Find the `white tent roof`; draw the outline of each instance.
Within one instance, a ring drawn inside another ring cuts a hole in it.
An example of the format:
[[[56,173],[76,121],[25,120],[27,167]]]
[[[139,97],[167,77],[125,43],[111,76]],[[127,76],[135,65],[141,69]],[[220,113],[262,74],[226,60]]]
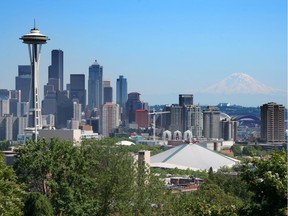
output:
[[[115,144],[118,145],[122,145],[127,146],[134,145],[136,144],[130,141],[124,140],[122,141],[120,141]]]
[[[183,144],[158,154],[151,157],[150,164],[151,167],[172,168],[184,169],[199,170],[209,170],[210,166],[215,171],[224,166],[231,167],[239,162],[238,160],[222,155],[216,152],[203,147],[197,144]]]

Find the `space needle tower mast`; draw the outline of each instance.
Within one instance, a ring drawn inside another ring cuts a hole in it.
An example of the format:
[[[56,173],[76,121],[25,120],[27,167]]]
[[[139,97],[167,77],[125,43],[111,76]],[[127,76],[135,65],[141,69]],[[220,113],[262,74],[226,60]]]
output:
[[[41,112],[39,92],[39,68],[40,56],[41,48],[42,44],[45,44],[49,38],[42,34],[41,35],[39,30],[35,28],[35,22],[34,23],[34,28],[32,29],[31,29],[30,33],[24,35],[19,39],[24,41],[23,42],[23,43],[28,44],[28,47],[31,65],[32,70],[30,94],[29,95],[29,101],[30,105],[28,125],[35,134],[35,140],[37,143],[37,130],[41,128],[42,127],[41,116]]]

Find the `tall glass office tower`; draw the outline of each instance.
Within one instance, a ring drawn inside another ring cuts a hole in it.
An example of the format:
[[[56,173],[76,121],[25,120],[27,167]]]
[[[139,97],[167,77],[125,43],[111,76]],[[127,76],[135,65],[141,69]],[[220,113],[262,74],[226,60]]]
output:
[[[15,89],[21,91],[21,102],[29,102],[31,88],[32,70],[31,65],[19,65],[18,68],[18,75],[15,79],[15,85],[16,83]]]
[[[100,110],[100,108],[103,103],[103,67],[98,64],[97,60],[95,60],[95,61],[89,68],[88,88],[88,105],[89,109],[98,108],[96,109]]]
[[[51,53],[51,64],[48,68],[48,83],[53,85],[55,91],[58,90],[63,91],[63,51],[59,49],[60,50],[52,50]],[[57,80],[57,82],[54,81]]]
[[[81,103],[82,109],[82,111],[85,110],[86,104],[86,97],[85,80],[85,75],[83,74],[70,74],[70,100],[77,100],[80,105]]]
[[[119,104],[120,108],[120,112],[121,114],[125,113],[125,104],[127,101],[127,94],[128,96],[127,89],[127,79],[122,76],[124,75],[120,75],[116,82],[116,103]],[[122,119],[123,121],[122,117],[121,115],[121,121]]]

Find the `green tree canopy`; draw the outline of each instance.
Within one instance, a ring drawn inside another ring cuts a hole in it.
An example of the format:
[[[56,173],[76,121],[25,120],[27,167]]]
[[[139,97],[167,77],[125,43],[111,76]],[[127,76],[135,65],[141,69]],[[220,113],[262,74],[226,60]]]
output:
[[[246,182],[249,188],[254,194],[253,198],[254,204],[250,206],[246,210],[248,211],[244,214],[251,215],[283,215],[287,208],[287,187],[288,181],[287,169],[288,165],[287,160],[287,154],[285,151],[273,153],[272,158],[263,160],[264,159],[253,159],[251,162],[247,161],[243,166],[241,175],[243,180]]]
[[[29,190],[42,193],[49,199],[54,211],[55,215],[101,215],[118,214],[122,215],[145,214],[151,211],[151,204],[160,202],[161,198],[160,194],[164,191],[163,182],[156,178],[147,171],[145,167],[138,165],[134,159],[134,155],[123,146],[118,146],[114,145],[114,139],[94,140],[87,140],[83,142],[81,146],[75,147],[72,142],[61,141],[53,139],[49,142],[39,139],[37,143],[31,142],[18,150],[18,159],[14,167],[18,176],[20,181],[26,183]]]
[[[2,154],[0,154],[0,215],[11,216],[9,215],[13,216],[22,215],[22,209],[24,205],[23,201],[25,196],[25,191],[23,190],[23,186],[18,184],[17,182],[17,178],[12,168],[7,166],[4,162]]]
[[[24,215],[25,216],[52,216],[53,214],[53,209],[47,197],[44,195],[38,192],[32,192],[28,194],[25,200]]]

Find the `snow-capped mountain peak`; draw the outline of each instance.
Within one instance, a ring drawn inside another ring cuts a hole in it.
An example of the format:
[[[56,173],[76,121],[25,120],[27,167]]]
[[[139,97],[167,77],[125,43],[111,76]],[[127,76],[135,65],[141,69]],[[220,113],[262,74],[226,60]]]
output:
[[[238,94],[268,94],[273,92],[275,91],[271,88],[256,80],[252,77],[246,74],[242,73],[233,73],[219,82],[206,88],[203,92],[207,93]]]

